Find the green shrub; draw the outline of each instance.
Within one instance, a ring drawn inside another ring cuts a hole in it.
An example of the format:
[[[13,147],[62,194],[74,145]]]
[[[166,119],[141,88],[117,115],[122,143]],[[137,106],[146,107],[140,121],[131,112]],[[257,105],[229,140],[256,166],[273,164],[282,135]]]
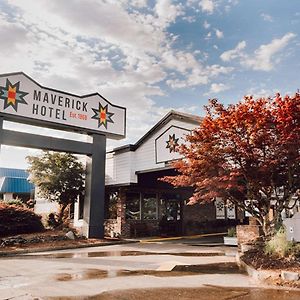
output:
[[[46,223],[48,227],[53,229],[58,227],[63,224],[61,223],[63,222],[60,222],[58,217],[56,213],[50,213],[47,217]]]
[[[300,244],[298,243],[299,244],[294,244],[292,250],[291,255],[295,258],[300,259]]]
[[[22,206],[23,208],[24,204],[20,199],[8,199],[10,200],[5,200],[4,203],[8,205]]]
[[[281,227],[270,240],[266,242],[265,247],[265,253],[269,255],[277,256],[282,257],[286,257],[292,253],[293,247],[294,246],[293,242],[287,241],[286,237],[285,228]]]
[[[9,205],[1,201],[0,206],[0,237],[24,233],[29,233],[40,232],[44,230],[44,226],[42,224],[40,216],[36,215],[33,211],[28,209],[24,207],[13,205]]]
[[[227,236],[230,237],[236,237],[236,227],[230,227],[232,228],[228,228],[227,232]]]
[[[18,198],[14,199],[13,198],[8,200],[0,200],[9,205],[23,206],[28,208],[33,209],[35,204],[35,200],[31,199],[24,199],[16,197]]]

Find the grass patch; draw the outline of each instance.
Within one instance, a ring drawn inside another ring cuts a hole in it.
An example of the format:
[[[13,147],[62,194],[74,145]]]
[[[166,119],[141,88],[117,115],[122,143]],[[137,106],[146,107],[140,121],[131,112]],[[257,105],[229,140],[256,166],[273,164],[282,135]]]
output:
[[[266,241],[264,250],[267,255],[276,256],[282,258],[292,256],[297,256],[299,253],[299,245],[296,244],[291,241],[288,241],[286,237],[286,231],[284,227],[281,227],[269,241]]]

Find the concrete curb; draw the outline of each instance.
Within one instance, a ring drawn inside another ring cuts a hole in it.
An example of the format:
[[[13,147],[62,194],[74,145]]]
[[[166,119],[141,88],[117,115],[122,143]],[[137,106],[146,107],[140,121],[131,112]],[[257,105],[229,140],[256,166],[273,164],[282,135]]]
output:
[[[147,243],[158,242],[169,241],[185,239],[192,239],[204,237],[215,236],[222,236],[227,234],[227,232],[221,232],[217,233],[211,233],[194,235],[186,236],[168,237],[163,238],[137,239],[140,243]]]
[[[94,244],[74,245],[57,247],[53,248],[45,248],[41,249],[37,248],[27,249],[21,250],[0,252],[0,257],[8,257],[17,256],[23,254],[35,253],[42,252],[46,252],[64,250],[68,250],[84,248],[97,247],[114,245],[127,244],[135,243],[138,241],[131,241],[124,240],[120,241],[114,241],[103,243],[105,242],[99,243],[101,242]]]
[[[246,271],[248,275],[254,279],[255,281],[262,282],[269,278],[279,278],[280,272],[281,271],[263,270],[257,270],[251,266],[247,265],[244,261],[241,260],[241,255],[242,254],[238,253],[236,255],[236,261],[237,263],[240,267],[241,268]]]
[[[297,287],[292,287],[284,284],[282,285],[278,285],[270,283],[267,282],[268,279],[278,279],[282,277],[281,273],[283,272],[280,270],[274,271],[276,270],[257,270],[251,266],[248,265],[239,258],[241,257],[240,253],[237,253],[236,257],[236,261],[240,268],[244,269],[248,275],[249,276],[253,278],[255,282],[267,288],[277,289],[288,290],[294,290],[299,291],[300,289]],[[289,280],[287,281],[293,282],[297,282],[297,280]]]

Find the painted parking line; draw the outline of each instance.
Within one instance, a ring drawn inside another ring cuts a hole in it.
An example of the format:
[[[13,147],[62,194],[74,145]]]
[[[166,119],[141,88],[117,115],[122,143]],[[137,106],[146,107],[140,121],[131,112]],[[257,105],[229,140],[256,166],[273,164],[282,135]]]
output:
[[[225,235],[228,233],[226,232],[222,232],[220,233],[215,233],[203,234],[188,236],[169,237],[163,238],[156,238],[144,240],[140,240],[140,243],[148,243],[155,242],[168,241],[184,239],[192,239],[205,237],[214,236],[220,236]]]

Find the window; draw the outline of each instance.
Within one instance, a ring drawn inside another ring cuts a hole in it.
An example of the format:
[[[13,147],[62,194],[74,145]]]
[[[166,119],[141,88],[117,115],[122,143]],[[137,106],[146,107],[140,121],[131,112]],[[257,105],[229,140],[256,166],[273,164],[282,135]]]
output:
[[[153,220],[157,219],[157,199],[156,194],[144,194],[143,197],[142,205],[143,217],[144,220]]]
[[[138,220],[141,218],[140,207],[140,194],[138,193],[127,193],[126,196],[126,219],[129,219]]]
[[[179,221],[181,218],[181,209],[180,205],[181,197],[179,194],[175,194],[163,193],[161,196],[160,200],[161,206],[161,217],[166,219],[168,221]]]
[[[79,221],[81,219],[83,219],[84,209],[84,197],[82,196],[80,196],[78,201],[79,205],[78,213],[78,217]]]

